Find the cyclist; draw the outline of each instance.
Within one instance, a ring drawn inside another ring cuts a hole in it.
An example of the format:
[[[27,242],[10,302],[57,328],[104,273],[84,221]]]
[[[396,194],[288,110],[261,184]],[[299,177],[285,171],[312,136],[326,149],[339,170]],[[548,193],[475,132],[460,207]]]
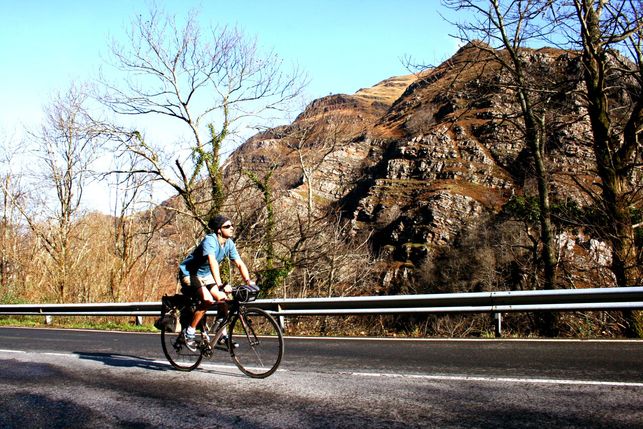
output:
[[[230,286],[223,287],[220,274],[219,265],[227,256],[238,269],[245,283],[250,286],[254,286],[254,282],[250,278],[247,267],[238,254],[235,244],[232,239],[234,227],[230,219],[222,215],[217,215],[208,222],[208,232],[200,244],[179,264],[179,271],[182,287],[190,293],[196,292],[201,299],[202,303],[196,310],[191,324],[184,329],[183,333],[187,347],[192,350],[196,350],[196,328],[210,306],[219,303],[219,311],[224,313],[228,310],[225,304],[226,294],[231,292]],[[224,336],[219,342],[224,344],[226,340]]]

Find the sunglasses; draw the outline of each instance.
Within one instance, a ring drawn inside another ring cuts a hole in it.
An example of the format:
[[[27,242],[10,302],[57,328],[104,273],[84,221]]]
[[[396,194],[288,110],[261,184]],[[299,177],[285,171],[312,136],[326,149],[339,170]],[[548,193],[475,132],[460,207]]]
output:
[[[231,225],[224,225],[220,227],[223,229],[227,229],[234,228],[234,225],[230,224]]]

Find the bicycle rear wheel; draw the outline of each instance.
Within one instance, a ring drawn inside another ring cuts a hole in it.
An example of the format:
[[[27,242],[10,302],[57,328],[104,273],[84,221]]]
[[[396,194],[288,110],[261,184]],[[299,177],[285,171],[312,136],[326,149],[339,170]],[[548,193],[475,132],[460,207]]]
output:
[[[190,371],[198,367],[203,357],[200,350],[192,351],[188,349],[183,340],[183,337],[181,331],[180,333],[161,331],[161,338],[163,351],[170,364],[175,368],[182,371]]]
[[[233,360],[237,367],[245,374],[254,378],[265,378],[274,373],[280,364],[284,351],[284,342],[282,332],[274,318],[264,311],[258,308],[242,308],[231,324],[228,347]],[[239,346],[232,347],[235,341]]]

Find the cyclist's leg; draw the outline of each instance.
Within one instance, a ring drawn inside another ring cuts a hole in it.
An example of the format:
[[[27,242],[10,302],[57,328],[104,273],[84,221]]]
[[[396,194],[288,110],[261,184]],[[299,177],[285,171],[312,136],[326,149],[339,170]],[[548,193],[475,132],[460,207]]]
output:
[[[195,311],[193,319],[190,325],[195,330],[203,318],[207,311],[215,302],[212,296],[208,290],[206,286],[201,286],[198,290],[198,297],[200,302]]]
[[[225,302],[217,302],[217,312],[216,319],[219,323],[223,323],[228,319],[229,315],[229,308],[228,303],[224,301]],[[218,344],[222,346],[227,345],[228,339],[228,331],[225,325],[221,331],[221,336],[218,341]],[[233,347],[239,347],[235,340],[231,342]]]
[[[161,339],[163,351],[169,362],[176,368],[183,371],[189,371],[198,367],[203,357],[201,351],[197,349],[194,337],[191,342],[184,334],[192,318],[190,307],[191,296],[194,291],[187,285],[182,282],[181,295],[177,295],[174,304],[181,311],[180,320],[183,329],[179,332],[169,332],[166,330],[161,331]]]
[[[229,310],[227,302],[218,302],[217,305],[217,313],[216,318],[219,319],[225,319],[227,318],[229,314]]]
[[[201,279],[196,276],[190,276],[190,286],[184,291],[185,295],[189,297],[189,301],[196,302],[196,307],[190,319],[188,314],[187,325],[189,326],[184,326],[183,335],[186,346],[191,350],[196,350],[198,343],[196,333],[196,328],[199,327],[204,332],[205,319],[204,316],[209,306],[208,304],[209,300],[207,289]]]
[[[215,301],[210,292],[207,283],[207,279],[203,279],[193,274],[190,278],[190,285],[189,292],[192,297],[196,297],[199,302],[196,309],[190,326],[192,329],[196,329],[200,322],[203,318],[208,308],[215,303]]]

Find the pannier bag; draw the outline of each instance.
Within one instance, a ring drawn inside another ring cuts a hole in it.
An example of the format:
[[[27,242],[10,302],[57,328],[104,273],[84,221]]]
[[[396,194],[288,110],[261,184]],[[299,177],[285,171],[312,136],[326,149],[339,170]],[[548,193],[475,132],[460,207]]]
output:
[[[162,330],[166,332],[177,332],[177,321],[178,317],[171,312],[159,318],[155,321],[154,325],[157,329]]]
[[[178,294],[170,296],[166,295],[162,297],[161,317],[155,321],[154,326],[158,329],[167,332],[177,332],[179,318],[182,323],[183,321],[182,313],[192,313],[189,311],[181,311],[181,307],[185,306],[185,299],[184,295]]]

